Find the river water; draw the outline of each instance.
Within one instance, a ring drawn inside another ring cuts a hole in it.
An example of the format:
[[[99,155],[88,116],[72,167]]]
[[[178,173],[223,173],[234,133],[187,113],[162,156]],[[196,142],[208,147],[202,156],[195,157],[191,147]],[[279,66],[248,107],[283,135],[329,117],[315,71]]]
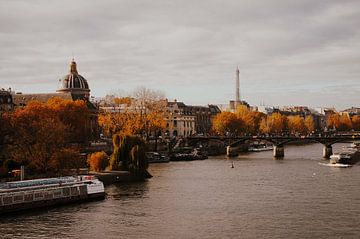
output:
[[[360,238],[360,164],[349,168],[336,168],[322,165],[327,162],[321,159],[322,147],[319,143],[305,146],[286,146],[284,160],[272,160],[272,152],[251,153],[240,156],[233,160],[235,168],[231,168],[231,161],[223,157],[211,157],[205,161],[173,162],[166,164],[151,165],[149,170],[154,177],[146,182],[123,185],[113,185],[105,188],[108,195],[105,200],[61,207],[6,217],[0,219],[0,238]],[[339,143],[336,148],[342,147]]]

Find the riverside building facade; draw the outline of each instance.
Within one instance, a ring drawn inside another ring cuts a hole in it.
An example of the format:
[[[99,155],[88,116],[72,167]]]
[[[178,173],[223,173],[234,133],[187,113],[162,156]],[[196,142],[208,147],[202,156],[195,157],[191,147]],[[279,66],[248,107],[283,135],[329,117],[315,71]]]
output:
[[[166,118],[167,122],[167,128],[164,134],[171,137],[175,137],[179,136],[184,137],[194,135],[207,135],[211,132],[212,122],[213,118],[222,111],[216,105],[200,106],[196,106],[186,105],[182,102],[177,102],[177,99],[172,102],[167,102],[167,110],[170,115]]]

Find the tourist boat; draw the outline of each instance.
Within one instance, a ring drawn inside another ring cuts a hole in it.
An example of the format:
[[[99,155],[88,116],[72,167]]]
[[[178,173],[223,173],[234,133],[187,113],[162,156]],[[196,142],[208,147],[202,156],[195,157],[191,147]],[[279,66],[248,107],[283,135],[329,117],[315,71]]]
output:
[[[332,154],[330,157],[330,163],[333,164],[353,164],[357,163],[360,159],[360,151],[358,150],[346,150],[348,151],[343,151],[339,153]]]
[[[267,144],[265,143],[254,143],[249,146],[248,151],[253,152],[257,152],[268,151],[273,150],[273,145],[268,143]]]
[[[351,144],[347,146],[343,146],[343,149],[348,149],[352,150],[350,149],[360,150],[360,142],[355,142],[351,143]]]
[[[188,152],[185,151],[180,153],[174,153],[170,155],[170,160],[173,161],[184,161],[203,160],[208,158],[207,153],[205,152],[199,148],[194,148],[192,151]]]
[[[359,149],[360,149],[360,142],[352,142],[354,143],[350,144],[350,148]]]
[[[168,156],[160,154],[161,153],[155,152],[147,152],[145,153],[148,163],[168,163],[170,160]]]
[[[72,177],[48,178],[40,179],[9,182],[0,184],[0,214],[30,209],[52,206],[95,199],[104,199],[105,195],[104,184],[93,176],[83,175],[82,176]]]

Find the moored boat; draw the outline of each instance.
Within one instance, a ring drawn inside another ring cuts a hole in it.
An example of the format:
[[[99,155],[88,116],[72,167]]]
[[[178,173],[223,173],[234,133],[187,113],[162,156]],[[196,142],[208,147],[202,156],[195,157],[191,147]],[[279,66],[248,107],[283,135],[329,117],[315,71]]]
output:
[[[160,154],[161,153],[155,152],[147,152],[145,153],[148,163],[166,163],[170,162],[170,160],[169,156]]]
[[[350,148],[356,149],[360,149],[360,142],[353,142],[350,146]]]
[[[358,150],[346,150],[348,151],[343,151],[339,153],[335,153],[330,156],[330,163],[333,164],[353,164],[357,163],[360,159],[360,151]]]
[[[185,161],[202,160],[206,159],[208,158],[207,153],[198,148],[194,148],[193,150],[189,152],[175,153],[171,154],[170,156],[170,160],[173,161]]]
[[[102,199],[105,197],[104,184],[93,176],[84,175],[86,176],[71,177],[49,178],[9,182],[0,184],[0,214],[18,211],[51,206],[96,199]]]

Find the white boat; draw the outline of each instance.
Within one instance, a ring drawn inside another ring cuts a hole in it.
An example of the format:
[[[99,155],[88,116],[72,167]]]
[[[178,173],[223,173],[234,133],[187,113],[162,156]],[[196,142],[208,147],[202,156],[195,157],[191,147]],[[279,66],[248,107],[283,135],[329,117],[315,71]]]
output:
[[[345,168],[352,167],[352,165],[347,164],[333,163],[335,164],[329,163],[321,163],[319,162],[320,165],[328,166],[330,167]]]
[[[170,160],[168,156],[160,154],[161,153],[155,152],[146,152],[145,154],[148,161],[148,163],[168,163]]]
[[[360,142],[353,142],[350,146],[350,148],[359,149],[360,149]]]
[[[249,146],[248,151],[253,152],[257,152],[268,151],[273,150],[273,145],[268,143],[254,143]]]
[[[78,202],[93,199],[103,199],[105,196],[104,186],[102,182],[97,179],[93,176],[87,175],[82,175],[84,176],[72,177],[48,178],[10,182],[0,184],[0,214],[43,207],[67,204],[68,203]]]
[[[356,150],[346,150],[348,151],[343,151],[339,153],[335,153],[330,156],[330,164],[355,164],[356,162],[360,160],[360,151]]]

